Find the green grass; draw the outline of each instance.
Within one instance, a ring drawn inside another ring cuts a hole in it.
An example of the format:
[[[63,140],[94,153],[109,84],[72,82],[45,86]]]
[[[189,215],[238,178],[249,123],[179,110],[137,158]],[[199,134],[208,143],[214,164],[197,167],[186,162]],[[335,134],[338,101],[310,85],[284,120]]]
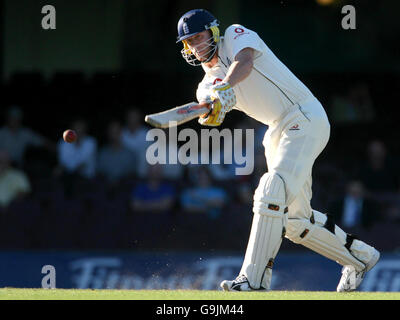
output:
[[[203,291],[197,290],[94,290],[88,289],[84,290],[70,289],[26,289],[4,288],[0,290],[0,300],[400,300],[400,292],[356,292],[348,293],[297,291],[244,292]]]

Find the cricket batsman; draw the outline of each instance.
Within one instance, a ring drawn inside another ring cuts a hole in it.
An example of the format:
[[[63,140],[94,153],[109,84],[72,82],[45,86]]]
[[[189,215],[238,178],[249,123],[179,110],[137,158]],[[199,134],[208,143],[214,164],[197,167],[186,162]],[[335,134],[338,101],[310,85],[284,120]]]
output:
[[[190,65],[201,66],[205,72],[204,78],[198,86],[197,95],[198,103],[207,102],[211,104],[210,112],[199,118],[199,123],[206,126],[220,126],[229,110],[236,109],[269,126],[263,141],[267,161],[268,171],[262,176],[254,194],[252,227],[242,267],[236,280],[223,280],[220,287],[227,291],[250,291],[270,289],[273,264],[284,237],[304,246],[342,265],[342,276],[337,287],[338,292],[353,291],[360,285],[367,271],[374,267],[379,260],[380,254],[376,249],[344,231],[335,224],[332,216],[313,209],[310,204],[312,193],[312,169],[315,160],[325,147],[330,137],[330,125],[323,106],[306,86],[279,60],[256,33],[239,24],[233,24],[226,29],[224,35],[220,34],[218,21],[212,14],[203,9],[196,9],[183,14],[178,23],[178,35],[177,40],[183,44],[182,55]]]

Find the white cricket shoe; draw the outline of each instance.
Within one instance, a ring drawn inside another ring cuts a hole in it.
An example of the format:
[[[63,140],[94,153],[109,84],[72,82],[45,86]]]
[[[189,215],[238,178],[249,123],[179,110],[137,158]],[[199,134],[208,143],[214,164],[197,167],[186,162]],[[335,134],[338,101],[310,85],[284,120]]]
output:
[[[381,254],[375,249],[374,253],[370,261],[366,264],[366,268],[358,273],[353,266],[349,265],[342,267],[342,276],[339,283],[337,287],[337,292],[348,292],[355,291],[359,286],[363,280],[365,276],[365,274],[375,266],[379,260]]]
[[[234,280],[225,280],[221,282],[220,287],[225,291],[252,291],[263,292],[269,291],[261,286],[260,289],[255,289],[251,288],[251,287],[246,276],[242,275],[240,275]]]

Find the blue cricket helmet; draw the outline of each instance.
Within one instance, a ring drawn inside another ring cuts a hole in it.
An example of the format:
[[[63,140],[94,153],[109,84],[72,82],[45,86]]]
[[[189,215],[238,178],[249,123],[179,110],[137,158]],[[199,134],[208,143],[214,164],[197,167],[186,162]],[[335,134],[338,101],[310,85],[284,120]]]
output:
[[[184,47],[181,51],[182,56],[190,65],[197,66],[201,65],[201,63],[208,62],[212,59],[217,49],[217,44],[220,39],[219,22],[213,15],[206,10],[202,9],[194,9],[184,14],[180,19],[178,23],[178,32],[177,43],[182,42]],[[210,49],[206,52],[205,58],[200,62],[189,47],[186,41],[189,37],[206,30],[211,30],[211,37],[204,42]]]
[[[215,17],[211,13],[204,9],[193,9],[184,14],[180,19],[178,23],[178,32],[177,43],[190,37],[198,33],[219,25],[219,23]]]

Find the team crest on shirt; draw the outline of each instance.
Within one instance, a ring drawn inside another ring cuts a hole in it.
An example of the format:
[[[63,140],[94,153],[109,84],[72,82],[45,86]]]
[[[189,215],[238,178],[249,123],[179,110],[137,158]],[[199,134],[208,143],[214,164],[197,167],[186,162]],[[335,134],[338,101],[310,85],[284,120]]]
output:
[[[299,125],[297,124],[295,125],[293,125],[293,126],[288,129],[290,130],[300,130]]]

